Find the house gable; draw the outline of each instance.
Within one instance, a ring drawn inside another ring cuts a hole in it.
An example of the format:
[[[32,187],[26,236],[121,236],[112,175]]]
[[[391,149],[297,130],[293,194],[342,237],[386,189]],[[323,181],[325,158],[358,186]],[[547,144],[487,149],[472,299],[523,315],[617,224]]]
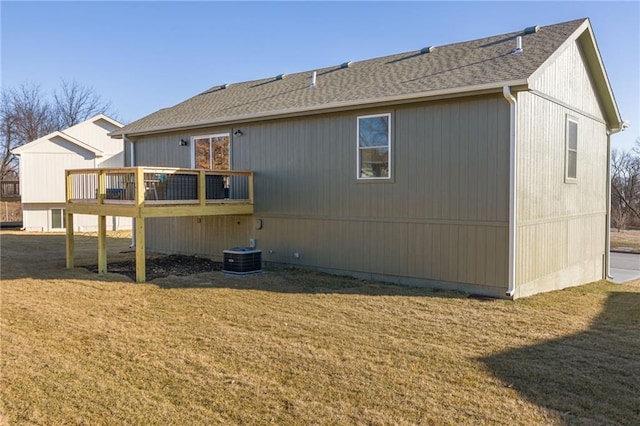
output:
[[[578,108],[594,117],[602,118],[610,130],[615,131],[621,130],[623,121],[617,106],[615,99],[589,20],[587,18],[567,39],[529,78],[529,87],[574,107]]]
[[[574,41],[549,64],[542,69],[530,83],[530,88],[543,94],[551,97],[579,111],[590,115],[602,121],[606,120],[606,114],[592,76],[581,45],[579,41]]]

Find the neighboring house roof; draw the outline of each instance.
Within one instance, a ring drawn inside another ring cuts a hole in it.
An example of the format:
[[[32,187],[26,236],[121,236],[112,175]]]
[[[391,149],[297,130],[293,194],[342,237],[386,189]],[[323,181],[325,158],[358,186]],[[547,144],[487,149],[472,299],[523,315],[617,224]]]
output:
[[[81,126],[86,125],[86,123],[95,123],[100,120],[106,121],[118,127],[122,127],[122,124],[110,118],[103,114],[100,114],[62,131],[56,131],[16,148],[12,149],[11,152],[16,155],[20,155],[26,152],[36,149],[40,144],[58,137],[63,139],[92,153],[97,157],[102,157],[105,153],[103,151],[66,133],[70,129]]]
[[[173,130],[194,128],[209,125],[228,125],[268,118],[276,118],[417,100],[463,93],[478,93],[500,89],[506,85],[526,88],[530,78],[568,44],[580,38],[581,44],[589,50],[586,55],[601,99],[609,127],[618,128],[621,120],[593,35],[589,22],[586,18],[540,28],[538,32],[527,34],[521,31],[464,42],[404,53],[325,68],[317,70],[316,87],[310,88],[314,71],[310,71],[246,82],[213,87],[173,107],[162,109],[113,132],[113,136],[150,134]],[[513,54],[517,36],[522,36],[524,53]]]
[[[11,152],[16,155],[19,155],[32,150],[45,141],[49,141],[56,137],[62,138],[92,153],[97,157],[104,155],[102,151],[71,136],[66,134],[61,131],[56,131],[12,150]]]

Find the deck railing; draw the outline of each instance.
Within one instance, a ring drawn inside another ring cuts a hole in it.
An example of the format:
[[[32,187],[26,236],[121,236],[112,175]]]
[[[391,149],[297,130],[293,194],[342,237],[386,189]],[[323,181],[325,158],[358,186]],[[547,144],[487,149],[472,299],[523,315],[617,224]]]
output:
[[[208,204],[241,202],[253,204],[253,171],[233,171],[166,168],[134,167],[130,168],[66,170],[66,189],[67,203],[113,204],[136,205],[165,205],[198,204],[203,206]]]

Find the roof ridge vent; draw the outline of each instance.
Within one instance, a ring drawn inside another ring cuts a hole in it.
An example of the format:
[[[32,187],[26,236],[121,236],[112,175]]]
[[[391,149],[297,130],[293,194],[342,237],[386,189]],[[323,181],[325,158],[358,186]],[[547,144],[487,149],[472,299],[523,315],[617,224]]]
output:
[[[524,29],[524,34],[526,35],[536,33],[540,30],[540,26],[536,25],[534,26],[528,27]]]
[[[284,73],[282,74],[280,74],[275,77],[276,80],[281,80],[283,79],[288,75]]]
[[[341,69],[348,68],[354,63],[352,61],[349,61],[342,63],[340,66]]]
[[[430,53],[434,51],[435,50],[435,46],[429,46],[421,49],[420,52],[422,54]]]
[[[515,54],[519,54],[523,53],[522,44],[522,36],[517,36],[516,39],[516,48],[510,53]]]

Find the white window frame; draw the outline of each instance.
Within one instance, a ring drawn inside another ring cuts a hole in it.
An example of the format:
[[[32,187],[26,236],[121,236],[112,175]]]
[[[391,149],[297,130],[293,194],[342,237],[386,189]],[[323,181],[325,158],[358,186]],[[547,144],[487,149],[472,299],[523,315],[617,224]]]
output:
[[[66,228],[66,213],[65,208],[51,208],[50,211],[50,218],[51,230],[65,230]],[[58,211],[58,209],[61,213],[61,218],[62,228],[58,228],[54,227],[54,221],[53,219],[54,211]]]
[[[191,168],[196,168],[195,159],[195,153],[196,147],[195,140],[200,139],[209,139],[211,144],[211,138],[227,137],[229,144],[229,168],[231,171],[232,159],[232,141],[230,133],[217,133],[213,134],[194,136],[191,137]],[[209,155],[213,155],[213,150],[211,150]],[[212,158],[210,158],[210,164],[212,164]]]
[[[578,140],[579,122],[577,118],[573,116],[566,114],[565,125],[565,169],[564,171],[565,183],[577,183],[578,179],[578,155],[579,151]],[[571,123],[574,123],[576,127],[575,138],[576,136],[576,146],[575,150],[570,148],[570,127]],[[570,160],[569,156],[570,152],[575,152],[575,176],[569,176],[569,170]]]
[[[356,148],[357,152],[356,176],[358,181],[388,181],[392,180],[393,173],[392,160],[393,155],[392,152],[392,126],[391,113],[383,113],[379,114],[374,114],[359,116],[357,116]],[[360,146],[360,119],[373,118],[375,117],[387,117],[388,123],[388,132],[387,136],[388,142],[388,176],[384,177],[367,177],[361,175],[361,152],[362,148]]]

